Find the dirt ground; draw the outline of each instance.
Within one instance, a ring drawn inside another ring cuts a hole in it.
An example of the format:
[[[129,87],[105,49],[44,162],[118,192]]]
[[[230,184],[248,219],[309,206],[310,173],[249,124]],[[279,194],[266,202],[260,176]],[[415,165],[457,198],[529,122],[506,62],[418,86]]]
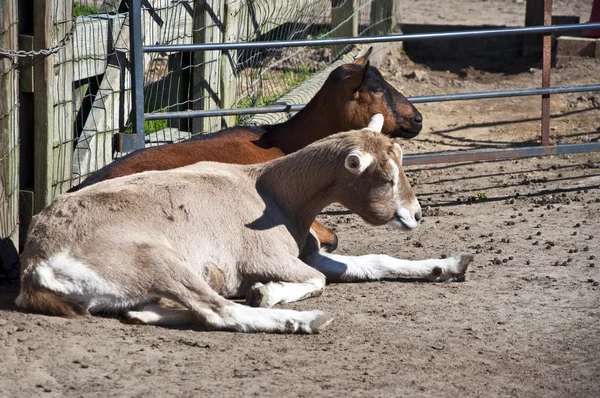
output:
[[[71,320],[17,312],[12,304],[19,286],[0,280],[0,397],[117,396],[435,396],[600,397],[600,153],[506,161],[408,167],[407,172],[426,214],[422,227],[413,233],[402,233],[387,227],[371,227],[340,206],[328,207],[320,219],[339,234],[341,254],[383,253],[407,259],[435,258],[461,251],[476,253],[465,283],[432,283],[390,280],[370,283],[328,285],[323,296],[284,306],[295,309],[320,309],[335,316],[335,320],[322,334],[309,336],[204,332],[125,324],[118,319],[96,317]],[[423,133],[409,142],[401,142],[408,154],[468,148],[488,148],[539,143],[540,97],[521,97],[508,99],[419,104],[425,120]],[[488,71],[471,68],[448,72],[425,63],[415,64],[408,53],[392,52],[380,69],[392,84],[411,95],[537,87],[542,79],[539,65],[533,64],[521,72]],[[552,138],[555,143],[595,142],[600,140],[600,93],[584,93],[552,96]],[[477,14],[488,15],[491,6],[499,16],[506,6],[506,20],[485,23],[520,25],[525,7],[521,1],[489,1],[475,2],[436,2],[436,18],[455,16],[459,24],[472,24]],[[599,83],[600,59],[563,59],[553,71],[553,85]],[[588,16],[591,1],[555,1],[555,8]],[[411,4],[403,22],[423,22],[419,12],[435,2],[422,0]]]

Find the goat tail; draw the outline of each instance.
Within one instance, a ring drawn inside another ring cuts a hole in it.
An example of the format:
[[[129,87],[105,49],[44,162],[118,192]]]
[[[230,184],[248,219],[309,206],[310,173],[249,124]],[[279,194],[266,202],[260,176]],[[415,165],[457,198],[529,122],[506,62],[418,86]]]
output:
[[[87,314],[87,312],[82,305],[45,288],[37,286],[32,281],[27,278],[22,278],[21,283],[21,291],[15,302],[18,307],[24,310],[41,313],[49,315],[60,316],[72,318]]]

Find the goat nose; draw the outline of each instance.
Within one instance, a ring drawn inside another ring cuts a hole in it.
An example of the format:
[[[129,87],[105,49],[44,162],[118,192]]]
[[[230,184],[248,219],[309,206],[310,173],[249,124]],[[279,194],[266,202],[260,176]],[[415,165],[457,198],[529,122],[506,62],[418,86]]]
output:
[[[415,215],[415,220],[418,222],[420,222],[422,218],[422,212],[420,209]]]
[[[415,123],[422,123],[423,120],[422,115],[423,114],[417,113],[414,118],[415,119],[413,119]]]

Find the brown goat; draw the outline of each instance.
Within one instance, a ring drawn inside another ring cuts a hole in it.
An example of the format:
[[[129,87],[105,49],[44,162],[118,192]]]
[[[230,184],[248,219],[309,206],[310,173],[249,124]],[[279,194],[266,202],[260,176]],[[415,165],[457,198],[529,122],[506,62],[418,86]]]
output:
[[[422,130],[422,116],[410,102],[386,81],[375,67],[369,65],[370,48],[365,55],[359,57],[352,63],[343,65],[333,70],[325,83],[303,110],[284,123],[257,127],[234,127],[212,134],[203,136],[181,143],[144,149],[133,153],[92,174],[77,187],[72,188],[70,192],[101,181],[150,170],[167,170],[192,164],[201,161],[211,161],[234,164],[253,164],[265,162],[294,152],[320,139],[341,131],[346,131],[363,128],[374,114],[382,114],[385,120],[382,132],[391,137],[413,138]],[[322,246],[328,251],[334,250],[337,245],[337,236],[315,220],[313,228]]]

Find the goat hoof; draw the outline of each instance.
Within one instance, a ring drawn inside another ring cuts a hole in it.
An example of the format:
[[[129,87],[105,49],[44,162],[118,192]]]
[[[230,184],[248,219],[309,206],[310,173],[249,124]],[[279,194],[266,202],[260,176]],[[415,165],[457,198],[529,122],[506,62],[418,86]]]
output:
[[[251,307],[255,307],[268,308],[272,307],[268,300],[268,291],[267,286],[261,283],[257,283],[252,285],[248,291],[246,297],[245,304]]]
[[[310,322],[309,327],[311,331],[313,334],[317,334],[329,326],[334,319],[335,318],[331,316],[324,313],[323,313],[314,320]]]
[[[466,279],[466,273],[468,266],[474,259],[474,255],[470,253],[460,253],[454,257],[457,259],[457,264],[455,269],[451,274],[451,280],[458,282],[464,282]]]

